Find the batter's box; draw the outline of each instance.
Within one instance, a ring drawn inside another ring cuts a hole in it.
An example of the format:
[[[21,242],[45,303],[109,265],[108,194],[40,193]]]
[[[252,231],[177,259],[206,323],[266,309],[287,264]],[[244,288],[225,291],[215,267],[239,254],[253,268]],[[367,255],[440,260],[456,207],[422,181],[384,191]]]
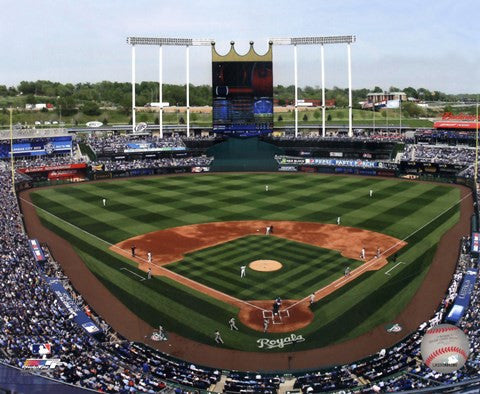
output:
[[[263,319],[267,319],[272,321],[272,324],[283,324],[283,319],[286,318],[290,317],[288,308],[284,310],[279,310],[279,313],[275,315],[274,316],[273,311],[269,310],[264,310],[262,311],[263,317]]]

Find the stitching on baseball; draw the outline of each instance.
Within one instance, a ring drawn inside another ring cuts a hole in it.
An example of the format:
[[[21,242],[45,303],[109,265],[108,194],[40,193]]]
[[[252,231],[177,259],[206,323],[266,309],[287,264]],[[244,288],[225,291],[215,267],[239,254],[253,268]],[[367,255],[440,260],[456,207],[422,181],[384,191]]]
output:
[[[427,333],[428,334],[445,333],[443,332],[454,331],[459,330],[459,328],[454,326],[454,327],[436,328],[435,327],[428,330]]]
[[[437,350],[430,354],[430,355],[425,361],[425,363],[429,368],[431,363],[436,357],[446,353],[452,352],[456,352],[463,356],[464,359],[467,360],[467,356],[465,351],[459,347],[455,346],[450,346],[446,347],[443,347]]]

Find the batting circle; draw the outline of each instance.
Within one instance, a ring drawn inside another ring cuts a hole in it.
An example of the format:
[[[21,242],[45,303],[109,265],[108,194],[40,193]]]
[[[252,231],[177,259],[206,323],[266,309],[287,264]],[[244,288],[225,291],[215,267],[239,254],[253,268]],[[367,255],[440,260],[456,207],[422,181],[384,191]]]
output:
[[[253,270],[264,272],[267,272],[276,271],[282,268],[283,266],[281,263],[275,260],[255,260],[249,264],[249,268]]]
[[[469,352],[469,342],[467,337],[461,329],[453,325],[447,324],[441,324],[428,329],[421,342],[421,353],[424,363],[431,369],[437,372],[444,373],[450,373],[462,368],[468,358]]]

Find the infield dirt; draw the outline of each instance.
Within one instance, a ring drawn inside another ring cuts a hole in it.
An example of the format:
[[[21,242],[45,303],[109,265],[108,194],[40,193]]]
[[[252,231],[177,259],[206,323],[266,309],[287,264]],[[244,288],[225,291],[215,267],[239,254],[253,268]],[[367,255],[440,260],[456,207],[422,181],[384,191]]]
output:
[[[222,244],[247,235],[263,236],[263,228],[274,225],[274,236],[338,251],[345,257],[365,261],[361,266],[351,271],[349,275],[339,279],[316,291],[313,299],[316,302],[368,271],[380,269],[387,264],[387,258],[405,246],[406,242],[387,235],[362,229],[321,223],[284,221],[233,221],[196,224],[157,231],[130,238],[114,245],[110,249],[135,261],[142,270],[146,272],[151,269],[153,275],[158,275],[170,278],[205,294],[240,308],[239,317],[242,323],[257,331],[263,331],[264,312],[272,310],[273,301],[241,300],[180,275],[164,268],[166,264],[183,259],[185,254],[216,245]],[[288,308],[288,314],[284,314],[280,324],[270,324],[268,332],[292,332],[308,325],[313,319],[313,314],[309,307],[310,303],[309,298],[302,300],[290,300],[282,305],[282,309]],[[137,253],[132,257],[131,248],[134,244]],[[359,258],[363,247],[365,251],[365,259]],[[148,262],[148,252],[152,253],[152,263]],[[376,257],[378,247],[382,253]]]

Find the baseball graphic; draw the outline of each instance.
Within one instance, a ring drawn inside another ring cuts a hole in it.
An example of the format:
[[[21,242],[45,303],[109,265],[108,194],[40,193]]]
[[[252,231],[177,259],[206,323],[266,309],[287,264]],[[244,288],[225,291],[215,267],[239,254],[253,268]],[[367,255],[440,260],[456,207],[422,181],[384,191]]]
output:
[[[463,367],[469,355],[469,342],[467,337],[460,328],[449,324],[440,324],[429,329],[424,336],[421,343],[421,353],[423,361],[428,367],[437,372],[444,373],[451,373]]]

